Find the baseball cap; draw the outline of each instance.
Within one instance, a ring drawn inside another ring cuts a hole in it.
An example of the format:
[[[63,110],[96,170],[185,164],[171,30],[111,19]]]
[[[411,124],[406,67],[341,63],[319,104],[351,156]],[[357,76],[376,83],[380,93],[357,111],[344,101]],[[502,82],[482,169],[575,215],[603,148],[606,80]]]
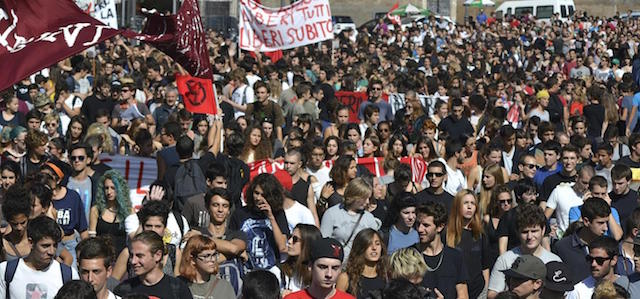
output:
[[[115,80],[111,82],[111,90],[113,91],[117,91],[115,90],[119,91],[121,89],[122,85],[121,81]]]
[[[311,260],[312,262],[320,258],[331,258],[340,260],[342,262],[344,257],[343,246],[336,240],[332,238],[324,238],[316,240],[312,245],[311,250]]]
[[[567,272],[568,268],[562,262],[553,261],[546,264],[546,275],[544,285],[545,288],[554,291],[563,292],[572,291],[574,288],[574,284],[569,277]]]
[[[35,99],[34,101],[34,105],[36,108],[40,108],[52,103],[46,96],[42,94],[38,94]]]
[[[506,277],[520,278],[523,279],[545,279],[547,272],[545,265],[539,258],[532,255],[522,255],[517,258],[513,263],[510,269],[504,270],[502,271]]]

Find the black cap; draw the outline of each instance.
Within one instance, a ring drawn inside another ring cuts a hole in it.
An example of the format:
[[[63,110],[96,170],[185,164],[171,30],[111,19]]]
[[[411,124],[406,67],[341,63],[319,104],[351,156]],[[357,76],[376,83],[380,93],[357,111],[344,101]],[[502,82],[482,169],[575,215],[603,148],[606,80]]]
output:
[[[320,258],[331,258],[340,260],[342,263],[344,256],[343,247],[340,242],[332,238],[324,238],[318,240],[313,243],[311,250],[311,261],[314,261]]]
[[[545,288],[553,291],[564,292],[572,291],[574,288],[574,284],[568,275],[568,268],[562,262],[553,261],[546,264],[547,273],[545,278],[544,287]]]

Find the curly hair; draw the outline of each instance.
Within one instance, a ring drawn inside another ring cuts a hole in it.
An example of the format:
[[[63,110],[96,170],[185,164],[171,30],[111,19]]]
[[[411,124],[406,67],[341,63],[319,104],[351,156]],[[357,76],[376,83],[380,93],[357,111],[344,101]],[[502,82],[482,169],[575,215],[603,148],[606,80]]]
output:
[[[263,196],[271,207],[273,213],[283,210],[283,187],[273,174],[264,173],[255,177],[247,189],[245,194],[247,208],[253,211],[259,212],[258,208],[257,208],[253,194],[255,189],[259,186],[263,192]]]
[[[244,147],[240,156],[242,161],[246,161],[249,155],[251,149],[254,151],[254,161],[257,161],[269,158],[271,158],[272,154],[272,147],[261,126],[257,124],[251,124],[245,131],[245,140]],[[258,130],[261,137],[258,145],[254,147],[249,141],[251,133],[255,130]]]
[[[104,184],[107,179],[111,180],[115,186],[116,194],[117,213],[116,218],[119,222],[124,223],[125,218],[130,215],[132,206],[130,198],[128,185],[126,181],[118,171],[114,170],[107,170],[99,180],[95,200],[95,204],[98,210],[98,214],[101,214],[106,208],[107,202],[104,190]]]
[[[375,237],[377,237],[382,251],[379,254],[380,258],[376,264],[376,271],[377,275],[386,281],[389,270],[388,272],[387,250],[380,234],[375,230],[368,228],[357,233],[354,239],[351,251],[347,260],[346,267],[346,272],[349,279],[349,288],[351,294],[358,294],[358,290],[360,287],[360,280],[365,264],[367,261],[365,257],[367,249],[375,243]]]
[[[97,146],[101,148],[103,152],[112,154],[114,153],[113,140],[112,140],[108,130],[100,123],[92,123],[88,128],[85,135],[84,140],[85,143],[89,143],[92,147]],[[100,142],[96,142],[97,138]]]
[[[338,186],[346,186],[350,180],[348,176],[348,171],[350,167],[352,161],[355,162],[355,159],[351,156],[342,155],[338,157],[330,171],[330,176],[333,180]]]

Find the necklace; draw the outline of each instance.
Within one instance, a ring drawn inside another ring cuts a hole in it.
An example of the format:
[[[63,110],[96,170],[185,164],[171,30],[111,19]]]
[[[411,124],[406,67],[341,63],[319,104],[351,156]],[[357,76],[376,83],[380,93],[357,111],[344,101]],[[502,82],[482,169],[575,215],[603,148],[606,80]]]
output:
[[[427,267],[427,271],[432,272],[434,272],[438,270],[442,263],[444,254],[443,255],[444,247],[439,254],[440,256],[439,260],[435,268],[431,268],[425,260],[425,263]]]
[[[117,209],[113,207],[109,207],[107,208],[110,212],[117,213]]]

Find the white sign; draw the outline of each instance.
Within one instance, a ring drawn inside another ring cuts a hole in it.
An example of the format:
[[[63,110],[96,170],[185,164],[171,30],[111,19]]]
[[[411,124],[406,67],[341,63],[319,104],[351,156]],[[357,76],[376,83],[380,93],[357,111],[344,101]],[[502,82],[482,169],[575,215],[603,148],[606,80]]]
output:
[[[239,44],[241,49],[251,51],[272,51],[288,49],[328,40],[333,38],[333,27],[329,0],[300,0],[288,6],[276,9],[263,6],[251,0],[240,0],[241,13],[239,23],[240,23]]]
[[[95,1],[94,5],[94,9],[91,14],[93,17],[112,28],[118,29],[117,15],[116,11],[115,0],[93,0]]]

